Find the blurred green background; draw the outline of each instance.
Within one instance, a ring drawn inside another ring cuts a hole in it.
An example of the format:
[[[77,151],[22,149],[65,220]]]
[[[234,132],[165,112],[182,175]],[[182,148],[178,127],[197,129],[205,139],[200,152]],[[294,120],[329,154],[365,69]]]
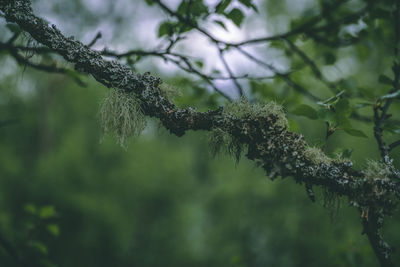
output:
[[[378,263],[362,230],[358,212],[347,204],[346,199],[333,201],[333,207],[326,207],[322,192],[317,190],[317,203],[312,203],[306,195],[304,186],[299,186],[290,178],[272,181],[253,163],[244,158],[238,163],[223,154],[213,158],[209,152],[207,132],[190,132],[181,138],[173,136],[159,126],[158,121],[150,119],[144,134],[132,141],[126,150],[117,145],[113,136],[102,136],[98,116],[99,106],[108,90],[88,77],[83,77],[88,84],[84,89],[65,76],[48,74],[17,66],[4,50],[0,56],[2,67],[0,79],[0,236],[34,266],[141,266],[377,266]],[[390,55],[386,46],[379,41],[390,34],[383,31],[369,37],[365,42],[335,52],[335,61],[354,60],[356,68],[340,82],[351,91],[363,90],[373,94],[379,85],[378,80],[379,73],[369,74],[367,68],[381,68],[381,72],[390,72]],[[164,77],[167,83],[181,90],[183,95],[175,100],[182,106],[196,106],[203,109],[226,103],[178,71],[170,75],[150,62],[138,67],[140,71],[152,70]],[[354,122],[357,128],[365,132],[369,138],[356,138],[337,131],[329,140],[326,151],[332,155],[337,149],[346,148],[353,149],[352,159],[358,168],[363,168],[367,159],[377,159],[379,155],[373,137],[371,124]],[[63,22],[71,12],[88,21],[81,21],[66,31],[75,29],[77,38],[84,37],[84,31],[79,25],[95,26],[101,14],[85,9],[80,1],[63,2],[55,1],[54,8],[40,8],[41,1],[34,1],[39,13]],[[289,112],[301,101],[309,103],[297,94],[288,94],[286,85],[280,79],[263,83],[253,82],[247,85],[248,93],[260,99],[279,101]],[[325,133],[324,123],[289,114],[292,129],[302,133],[311,144],[320,145],[323,141]],[[278,25],[276,32],[286,28],[277,22],[288,19],[300,15],[303,10],[291,10],[289,0],[282,6],[273,6],[282,14],[278,19],[270,1],[258,1],[259,7],[268,10],[265,20]],[[330,97],[329,91],[309,76],[311,71],[306,69],[298,72],[294,78],[321,97]],[[388,242],[400,248],[399,215],[386,221],[384,232]],[[312,43],[305,43],[303,48],[317,58],[317,63],[325,64],[326,47],[317,51]],[[0,246],[0,266],[18,266],[6,250]],[[110,20],[121,28],[125,20],[116,17],[117,12],[110,15]],[[395,149],[393,156],[398,167],[399,153]],[[371,111],[366,107],[361,113],[370,117]],[[119,31],[113,41],[117,43],[122,40]],[[394,254],[394,262],[400,262],[399,252]],[[372,47],[372,51],[364,51],[367,44]],[[395,139],[397,135],[388,135],[388,139]],[[304,6],[314,1],[304,1]]]

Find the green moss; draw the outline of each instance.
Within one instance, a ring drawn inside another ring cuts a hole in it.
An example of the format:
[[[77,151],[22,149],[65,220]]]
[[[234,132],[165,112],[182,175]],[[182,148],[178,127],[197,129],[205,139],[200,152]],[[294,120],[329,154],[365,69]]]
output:
[[[133,92],[128,93],[119,89],[110,90],[110,91],[107,97],[106,97],[101,105],[100,112],[100,116],[104,133],[113,133],[116,137],[118,142],[121,146],[125,147],[129,138],[132,136],[136,136],[140,134],[144,128],[146,123],[146,120],[140,106],[140,101],[138,100]]]
[[[320,163],[331,164],[333,160],[334,159],[329,158],[320,148],[314,147],[307,147],[304,153],[306,158],[315,164],[322,164]]]
[[[209,142],[213,156],[221,152],[224,152],[231,156],[235,158],[237,162],[240,160],[240,157],[243,150],[244,145],[240,143],[237,139],[233,137],[228,133],[219,128],[215,128],[210,132],[209,137]]]
[[[282,127],[287,128],[288,124],[283,107],[272,101],[264,104],[258,103],[252,104],[244,98],[240,98],[238,101],[230,103],[225,107],[224,112],[228,114],[232,115],[238,118],[248,118],[255,119],[259,117],[266,117],[270,115],[273,115],[277,117],[277,121],[276,124]]]
[[[389,166],[383,163],[377,161],[371,160],[367,160],[366,167],[364,173],[366,178],[369,179],[373,180],[380,179],[385,179],[390,177],[391,173]]]

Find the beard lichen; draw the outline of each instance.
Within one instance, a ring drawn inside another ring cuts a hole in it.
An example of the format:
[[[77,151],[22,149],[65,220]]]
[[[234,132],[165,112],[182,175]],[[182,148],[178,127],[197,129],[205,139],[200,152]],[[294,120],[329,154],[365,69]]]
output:
[[[221,152],[224,152],[231,156],[235,158],[237,163],[240,159],[240,157],[243,150],[243,144],[239,142],[239,140],[232,136],[230,134],[223,130],[219,128],[215,128],[210,132],[209,137],[209,142],[211,150],[211,154],[212,153],[214,157],[215,155]]]
[[[146,124],[146,119],[141,109],[140,101],[133,92],[126,92],[120,89],[113,89],[109,91],[108,95],[101,104],[100,113],[100,117],[104,134],[112,133],[117,138],[117,142],[123,147],[126,147],[128,139],[133,136],[138,136],[144,128]]]

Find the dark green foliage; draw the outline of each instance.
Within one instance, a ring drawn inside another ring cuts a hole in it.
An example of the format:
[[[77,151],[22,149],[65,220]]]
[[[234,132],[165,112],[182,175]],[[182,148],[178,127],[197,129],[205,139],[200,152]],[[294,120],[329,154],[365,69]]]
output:
[[[240,27],[244,19],[244,15],[242,11],[240,9],[236,8],[234,8],[228,13],[224,15],[233,22],[236,26]]]

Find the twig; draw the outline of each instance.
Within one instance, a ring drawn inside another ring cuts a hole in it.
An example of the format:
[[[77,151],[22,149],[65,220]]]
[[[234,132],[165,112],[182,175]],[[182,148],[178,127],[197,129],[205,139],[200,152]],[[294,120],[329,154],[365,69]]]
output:
[[[317,66],[315,62],[308,57],[305,53],[292,42],[288,39],[284,39],[287,44],[289,45],[290,49],[298,55],[303,61],[305,63],[308,65],[314,74],[314,76],[322,82],[330,89],[332,93],[337,94],[339,91],[334,84],[331,83],[326,80],[322,73]]]
[[[239,96],[242,97],[244,96],[243,89],[242,87],[235,77],[232,70],[231,69],[225,59],[223,53],[224,53],[220,48],[219,51],[219,56],[225,68],[229,75],[229,76],[235,85],[238,91]]]
[[[98,32],[92,41],[86,46],[91,47],[102,37],[102,36],[101,32]]]
[[[375,122],[374,131],[374,135],[377,141],[381,156],[384,162],[389,165],[392,165],[390,160],[389,153],[391,149],[386,144],[383,139],[383,131],[382,126],[386,119],[390,117],[387,113],[394,99],[390,97],[382,107],[381,101],[383,101],[379,98],[373,108],[374,112],[374,124]],[[398,44],[400,40],[400,3],[397,1],[394,13],[395,40],[394,41],[394,58],[397,59],[399,54]],[[392,69],[394,74],[393,88],[390,90],[390,94],[399,91],[400,73],[400,66],[397,60],[394,60]],[[379,109],[381,112],[379,115]]]
[[[395,148],[400,145],[400,140],[398,140],[389,145],[389,151],[393,150]]]
[[[265,62],[257,58],[246,51],[239,47],[236,47],[237,50],[248,58],[267,69],[273,72],[276,76],[280,77],[291,87],[300,93],[304,95],[310,99],[314,101],[319,101],[322,99],[320,99],[298,84],[293,81],[288,74],[283,74],[279,71],[272,65]]]

